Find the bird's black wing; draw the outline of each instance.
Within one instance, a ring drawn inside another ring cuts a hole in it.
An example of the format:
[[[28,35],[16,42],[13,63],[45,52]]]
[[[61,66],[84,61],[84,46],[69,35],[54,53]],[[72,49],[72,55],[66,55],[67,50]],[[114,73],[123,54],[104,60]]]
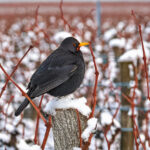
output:
[[[74,56],[70,54],[61,52],[59,51],[58,53],[56,50],[56,52],[52,54],[44,61],[33,75],[29,84],[29,89],[30,97],[35,97],[39,96],[43,94],[60,85],[66,81],[76,72],[77,66],[75,62],[76,60]]]

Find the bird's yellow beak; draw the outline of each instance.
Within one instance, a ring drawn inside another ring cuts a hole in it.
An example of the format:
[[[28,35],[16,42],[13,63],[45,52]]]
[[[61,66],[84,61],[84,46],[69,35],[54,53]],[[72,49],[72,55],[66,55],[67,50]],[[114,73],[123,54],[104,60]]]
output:
[[[79,51],[81,46],[85,46],[90,44],[87,42],[82,42],[84,43],[79,43],[79,45],[77,49],[77,51]]]
[[[89,45],[89,43],[87,42],[82,42],[84,43],[80,43],[79,46],[79,47]]]

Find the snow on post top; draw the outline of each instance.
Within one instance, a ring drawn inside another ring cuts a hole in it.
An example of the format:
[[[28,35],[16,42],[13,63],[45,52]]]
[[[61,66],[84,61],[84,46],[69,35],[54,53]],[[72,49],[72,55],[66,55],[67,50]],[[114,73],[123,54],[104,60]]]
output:
[[[129,62],[130,61],[134,63],[135,66],[137,63],[138,58],[142,63],[143,56],[143,52],[142,48],[138,48],[140,49],[133,49],[126,52],[122,55],[120,56],[118,62]],[[150,57],[150,53],[148,48],[146,44],[145,50],[146,58],[149,59]]]
[[[69,109],[73,108],[71,109],[76,109],[83,115],[88,117],[90,115],[91,111],[91,108],[90,110],[89,106],[86,105],[87,101],[87,99],[83,97],[79,98],[75,99],[77,98],[74,98],[72,94],[67,96],[66,96],[59,99],[60,98],[55,98],[50,101],[49,102],[46,106],[44,110],[44,112],[45,112],[51,115],[55,115],[56,113],[57,112],[54,110],[58,109]]]
[[[117,34],[117,32],[115,28],[111,28],[113,29],[110,29],[104,33],[104,40],[107,41],[108,41],[112,38]]]
[[[121,38],[121,39],[116,38],[111,40],[110,39],[109,46],[113,48],[113,47],[124,48],[125,46],[125,38]]]
[[[137,60],[139,57],[138,53],[138,49],[134,49],[130,50],[126,52],[122,55],[119,57],[118,62],[130,62],[130,61],[134,63],[136,65]]]

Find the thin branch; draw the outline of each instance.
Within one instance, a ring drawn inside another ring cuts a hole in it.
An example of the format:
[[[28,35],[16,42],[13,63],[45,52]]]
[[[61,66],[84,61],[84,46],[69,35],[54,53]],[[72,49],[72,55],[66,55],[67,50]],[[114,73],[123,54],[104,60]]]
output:
[[[7,114],[9,106],[12,101],[14,98],[14,96],[11,96],[8,102],[7,101],[8,105],[6,109],[6,112],[5,113]],[[5,117],[5,127],[3,128],[6,128],[7,119],[8,115],[7,115]]]
[[[140,137],[138,128],[136,122],[134,113],[134,109],[135,107],[134,103],[135,93],[136,95],[135,91],[138,85],[137,72],[136,66],[135,68],[134,66],[135,70],[134,68],[135,72],[134,70],[135,74],[135,84],[133,92],[133,96],[132,96],[131,100],[133,103],[132,105],[131,103],[132,114],[133,122],[135,127],[133,127],[134,133],[135,133],[135,131],[136,131],[139,137],[140,142],[142,145],[144,150],[146,150],[145,146],[142,141]],[[139,145],[135,134],[134,134],[135,138],[135,141],[137,149],[138,149],[138,147]]]
[[[44,150],[46,144],[49,134],[51,126],[51,116],[49,116],[49,123],[48,121],[47,126],[45,134],[41,148],[43,149],[41,150]]]
[[[34,142],[36,145],[38,140],[37,139],[38,135],[39,123],[40,116],[38,114],[37,117],[36,126],[35,133]],[[41,109],[41,105],[43,100],[44,95],[42,95],[39,105],[38,109],[39,107],[39,111]]]
[[[148,98],[150,101],[149,88],[149,84],[148,73],[147,69],[146,56],[144,47],[142,34],[141,27],[141,25],[139,25],[139,29],[140,37],[142,45],[143,55],[144,67],[146,75],[147,86]]]
[[[33,47],[34,46],[30,46],[28,50],[27,50],[23,56],[18,62],[11,74],[8,76],[12,77],[17,69],[18,67],[21,63],[24,58]],[[4,85],[0,94],[0,99],[3,94],[3,92],[4,92],[9,81],[8,77],[5,84],[6,85]]]
[[[38,21],[39,9],[40,6],[38,4],[35,12],[35,26],[38,26]]]
[[[131,10],[131,16],[133,16],[134,21],[137,26],[137,20],[134,10]]]
[[[61,17],[62,21],[63,19],[64,25],[68,25],[70,31],[71,27],[64,17],[63,8],[62,9],[63,4],[63,0],[61,0],[59,5]]]
[[[20,87],[15,81],[13,81],[11,77],[7,74],[5,70],[1,65],[0,63],[0,67],[1,69],[9,80],[21,91],[22,95],[26,97],[30,102],[36,111],[43,121],[44,121],[45,125],[47,125],[47,121],[46,120],[43,116],[38,108],[31,99]]]
[[[134,103],[135,93],[136,95],[135,91],[137,87],[138,83],[137,74],[137,70],[135,66],[133,64],[135,75],[134,74],[135,82],[135,86],[134,84],[133,94],[131,100],[132,101],[131,108],[132,112],[133,126],[133,130],[134,138],[136,146],[136,149],[138,150],[139,145],[137,139],[136,132],[138,131],[138,127],[136,130],[134,126],[136,126],[135,117],[134,113],[135,105]]]
[[[112,118],[112,123],[109,125],[108,126],[106,129],[105,131],[104,129],[104,136],[106,140],[108,148],[108,150],[110,150],[110,145],[111,147],[112,142],[109,141],[107,137],[107,134],[111,127],[114,121],[114,120],[116,117],[120,109],[120,105],[121,105],[119,100],[117,98],[116,100],[119,104],[119,105],[114,114]]]
[[[127,96],[123,93],[121,93],[124,98],[132,105],[134,105],[134,104],[128,96]]]
[[[93,102],[94,100],[93,105],[92,111],[89,117],[89,119],[93,117],[94,115],[94,113],[97,101],[97,90],[98,78],[99,74],[96,63],[95,58],[92,47],[91,42],[89,45],[90,50],[93,60],[95,71],[95,82],[93,92]],[[84,149],[88,149],[89,144],[90,146],[91,140],[93,135],[91,134],[89,137],[88,142],[85,143]]]
[[[99,74],[96,63],[95,58],[92,47],[91,42],[89,46],[90,50],[93,60],[95,71],[95,81],[93,93],[93,97],[94,101],[92,111],[89,118],[92,118],[94,116],[95,106],[96,108],[97,96],[97,90],[98,78]]]

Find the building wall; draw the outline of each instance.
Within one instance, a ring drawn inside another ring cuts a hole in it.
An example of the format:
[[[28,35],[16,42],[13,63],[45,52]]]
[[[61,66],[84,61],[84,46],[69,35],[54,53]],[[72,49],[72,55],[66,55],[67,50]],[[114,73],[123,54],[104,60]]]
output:
[[[40,15],[45,15],[56,14],[60,13],[60,9],[59,7],[60,3],[56,1],[41,0],[35,1],[37,2],[30,1],[30,3],[26,2],[29,0],[21,0],[23,1],[15,0],[5,0],[5,4],[4,1],[0,0],[0,18],[7,18],[7,16],[12,16],[12,17],[28,15],[34,15],[35,13],[36,8],[39,4],[40,8],[39,11]],[[138,2],[129,1],[113,0],[106,1],[108,0],[104,1],[101,1],[101,13],[102,19],[105,18],[109,17],[113,18],[120,17],[125,17],[130,16],[131,12],[131,10],[133,10],[139,15],[145,16],[149,16],[150,14],[150,1],[146,1],[146,0]],[[86,14],[93,10],[93,13],[96,9],[96,2],[92,0],[90,2],[89,0],[71,1],[71,2],[68,0],[63,3],[63,10],[64,14],[76,15],[79,14]]]

